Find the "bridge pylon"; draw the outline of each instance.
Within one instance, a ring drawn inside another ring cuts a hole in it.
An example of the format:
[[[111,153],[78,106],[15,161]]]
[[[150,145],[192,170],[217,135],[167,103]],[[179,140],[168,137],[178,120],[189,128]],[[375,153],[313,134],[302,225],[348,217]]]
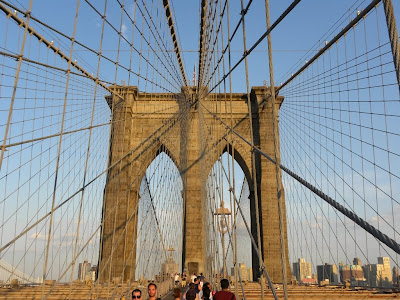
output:
[[[215,104],[215,97],[223,100],[225,94],[209,94],[205,97],[197,92],[197,88],[183,88],[181,93],[139,93],[136,87],[128,86],[115,86],[116,95],[123,95],[124,101],[115,96],[107,98],[113,117],[110,143],[109,170],[104,194],[103,215],[99,264],[99,281],[105,282],[117,277],[127,281],[135,279],[136,241],[138,218],[138,205],[140,184],[148,166],[160,152],[165,152],[176,165],[182,177],[184,209],[182,215],[184,222],[182,233],[183,239],[182,266],[190,273],[206,272],[206,223],[205,207],[206,191],[205,183],[210,170],[220,155],[226,152],[232,155],[244,171],[250,190],[251,232],[257,240],[256,215],[254,207],[257,192],[260,206],[261,246],[263,259],[272,280],[276,282],[282,282],[282,272],[278,207],[275,171],[275,166],[270,162],[261,158],[257,151],[255,158],[257,185],[256,192],[251,170],[251,151],[243,139],[234,139],[231,143],[227,143],[229,133],[223,123],[218,123],[205,110]],[[264,87],[252,87],[251,100],[253,112],[253,130],[255,145],[273,158],[274,150],[272,119],[272,103],[268,95],[269,89]],[[246,119],[248,114],[246,93],[236,93],[232,96],[232,107],[229,101],[221,101],[221,111],[230,116],[222,120],[231,118],[231,109],[234,129],[246,140],[251,141]],[[260,276],[257,254],[253,248],[252,259],[253,279]],[[284,221],[284,232],[287,272],[291,274],[288,258],[286,215]],[[209,127],[211,121],[217,133],[202,139],[202,130]],[[275,105],[279,108],[283,101],[283,97],[277,97]],[[169,107],[155,113],[153,107]],[[146,113],[149,108],[152,113]]]

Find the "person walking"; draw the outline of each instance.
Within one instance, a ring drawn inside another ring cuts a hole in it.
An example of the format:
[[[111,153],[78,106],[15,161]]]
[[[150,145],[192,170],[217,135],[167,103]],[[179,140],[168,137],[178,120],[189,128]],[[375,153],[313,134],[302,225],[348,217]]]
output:
[[[197,277],[194,282],[195,286],[195,290],[197,295],[197,298],[200,299],[202,298],[202,286],[200,282],[200,277]]]
[[[148,292],[149,298],[147,299],[152,300],[161,300],[161,298],[157,298],[157,285],[154,283],[149,283],[148,288]]]
[[[141,300],[142,294],[141,290],[139,289],[134,289],[132,292],[132,300]]]
[[[236,298],[234,294],[229,291],[229,281],[226,279],[222,279],[221,282],[221,288],[222,290],[218,292],[214,295],[213,300],[236,300]]]
[[[203,291],[202,298],[202,299],[207,300],[213,300],[212,288],[210,283],[209,282],[205,282],[203,286],[202,293]]]
[[[179,285],[180,277],[178,273],[176,273],[174,279],[175,283],[175,287],[178,287]]]
[[[183,272],[181,278],[181,284],[184,289],[186,286],[187,276],[185,272]]]
[[[177,300],[181,300],[181,292],[180,288],[174,288],[174,299]]]
[[[195,287],[195,284],[194,283],[190,283],[189,286],[189,288],[185,294],[184,297],[187,300],[196,300],[198,299]]]

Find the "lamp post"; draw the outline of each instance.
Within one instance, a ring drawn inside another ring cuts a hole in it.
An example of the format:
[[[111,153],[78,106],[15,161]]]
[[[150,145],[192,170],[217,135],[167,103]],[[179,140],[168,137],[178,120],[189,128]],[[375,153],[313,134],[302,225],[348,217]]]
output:
[[[231,215],[231,213],[228,208],[224,207],[224,202],[221,202],[221,207],[217,209],[216,213],[213,214],[216,215],[218,219],[218,230],[221,234],[222,238],[223,261],[223,273],[225,279],[227,276],[226,268],[225,249],[225,233],[228,232],[229,228],[229,218],[226,217]]]
[[[175,250],[171,244],[167,251],[170,253],[169,257],[170,261],[173,261],[173,253]]]
[[[166,273],[171,273],[172,285],[174,284],[175,262],[173,256],[173,254],[175,250],[171,244],[170,246],[167,250],[169,253],[169,257],[167,258],[168,272]]]

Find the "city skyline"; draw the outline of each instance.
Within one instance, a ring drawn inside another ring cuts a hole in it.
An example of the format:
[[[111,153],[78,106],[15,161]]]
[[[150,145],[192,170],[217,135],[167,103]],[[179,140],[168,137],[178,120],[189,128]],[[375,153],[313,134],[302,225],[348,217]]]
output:
[[[324,285],[328,284],[335,285],[341,284],[344,285],[348,284],[352,286],[367,287],[384,287],[389,288],[393,286],[398,286],[399,280],[399,270],[398,266],[391,267],[390,261],[389,257],[377,257],[377,263],[371,265],[370,263],[362,265],[361,259],[357,257],[353,259],[353,264],[343,264],[341,261],[337,267],[337,265],[326,262],[320,265],[314,266],[316,273],[312,272],[313,268],[312,264],[303,258],[298,258],[298,261],[293,263],[293,277],[299,282],[305,284],[315,284]]]

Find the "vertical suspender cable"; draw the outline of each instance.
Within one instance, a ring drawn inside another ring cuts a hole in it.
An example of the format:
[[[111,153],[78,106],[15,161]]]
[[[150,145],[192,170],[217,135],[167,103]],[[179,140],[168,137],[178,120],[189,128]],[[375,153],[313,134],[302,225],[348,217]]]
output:
[[[257,175],[255,162],[254,139],[254,135],[252,117],[252,109],[251,105],[249,83],[248,64],[247,55],[245,58],[246,88],[247,90],[247,100],[249,116],[249,121],[251,141],[252,147],[251,151],[252,173],[254,189],[256,214],[257,233],[258,245],[258,250],[260,254],[259,260],[261,261],[259,265],[262,265],[263,258],[263,254],[261,246],[262,242],[261,239],[260,220],[259,199],[257,181]],[[246,39],[245,20],[245,16],[246,12],[244,9],[243,0],[241,0],[241,12],[243,20],[242,19],[243,42],[243,50],[245,54],[247,52]],[[261,299],[264,299],[264,286],[263,277],[261,273]]]
[[[91,117],[89,135],[87,149],[83,178],[82,185],[81,200],[80,198],[79,208],[78,221],[76,234],[75,239],[73,257],[71,269],[70,282],[70,288],[69,299],[71,299],[72,283],[74,268],[76,261],[77,256],[76,255],[78,245],[80,229],[83,201],[85,192],[85,188],[84,188],[86,181],[87,172],[90,153],[91,147],[90,149],[92,134],[92,129],[96,104],[97,91],[98,87],[98,83],[99,69],[100,59],[99,59],[94,91],[92,110]],[[78,15],[78,6],[76,14],[76,20]],[[100,45],[100,52],[102,47],[102,42]],[[79,0],[78,5],[79,7]]]
[[[278,298],[274,287],[267,272],[265,265],[262,259],[262,254],[259,250],[256,242],[253,235],[252,234],[247,222],[244,214],[241,208],[240,203],[237,199],[236,195],[234,193],[233,198],[242,218],[247,231],[251,240],[252,246],[255,248],[257,256],[260,262],[260,270],[262,271],[266,278],[273,295],[274,299],[277,300]],[[231,183],[229,181],[229,189],[232,189]],[[225,171],[224,173],[227,179],[228,177]],[[240,278],[240,274],[239,272],[239,276]],[[245,294],[244,297],[245,299]]]
[[[230,133],[231,140],[227,139],[226,144],[228,150],[227,152],[231,154],[231,158],[228,157],[227,161],[228,161],[229,182],[231,182],[231,176],[232,178],[232,189],[229,189],[230,200],[231,208],[231,218],[233,241],[232,250],[233,248],[233,262],[234,266],[235,294],[236,298],[239,298],[238,289],[238,276],[237,247],[237,233],[236,222],[233,222],[234,217],[236,221],[236,216],[237,212],[236,205],[233,201],[232,197],[235,193],[235,165],[233,137],[232,133]],[[223,63],[223,72],[225,78],[225,53],[223,49],[224,47],[223,20],[224,13],[222,7],[222,0],[220,3],[221,28],[221,39]],[[227,101],[226,92],[226,80],[224,77],[224,97],[225,111],[226,123],[228,123]],[[232,98],[231,81],[231,77],[229,77],[230,89],[230,122],[231,126],[233,126],[232,115]],[[228,54],[230,61],[230,42],[228,38]],[[225,4],[228,11],[229,9],[229,2],[230,1],[226,0]],[[230,37],[229,28],[229,22],[228,25],[228,37]],[[242,288],[242,292],[245,299],[245,294]],[[232,167],[232,173],[230,170],[230,164]],[[229,61],[229,70],[231,66]],[[231,160],[231,165],[229,162]],[[240,281],[241,285],[243,283]]]
[[[284,299],[287,300],[287,280],[286,257],[284,235],[284,219],[282,197],[281,177],[280,162],[280,155],[278,155],[279,148],[278,139],[278,130],[277,115],[275,101],[275,93],[273,67],[272,53],[271,38],[271,34],[268,34],[267,38],[268,44],[268,59],[269,63],[270,83],[270,89],[272,105],[272,121],[273,125],[274,145],[274,158],[276,162],[275,167],[276,182],[278,203],[279,222],[280,238],[281,264],[282,262],[282,276],[284,292]],[[270,25],[269,0],[265,0],[266,13],[267,27],[269,31]]]
[[[114,136],[114,132],[116,124],[114,119],[115,115],[115,99],[113,98],[113,94],[111,94],[111,110],[110,114],[111,124],[109,130],[109,141],[107,157],[108,169],[112,163],[112,143]],[[100,269],[100,263],[103,259],[103,254],[104,250],[103,248],[104,236],[104,232],[105,224],[107,216],[106,211],[106,201],[103,200],[102,215],[101,227],[100,242],[100,248],[97,272],[97,279],[99,279],[103,270],[105,273],[105,268]],[[107,6],[107,1],[105,1],[104,11],[102,21],[101,39],[100,44],[100,50],[98,53],[97,76],[99,75],[100,65],[101,63],[102,47],[104,35],[104,31],[106,18],[105,18]],[[107,175],[106,186],[109,184],[109,179]],[[107,174],[111,174],[111,170],[107,172],[110,172]],[[100,286],[96,285],[97,289]],[[96,293],[98,291],[96,288]]]
[[[52,209],[51,209],[49,226],[47,240],[47,244],[45,254],[45,259],[43,273],[42,300],[44,296],[44,291],[48,260],[49,253],[50,243],[52,232],[52,227],[54,212],[58,180],[60,159],[64,127],[66,111],[68,94],[70,76],[71,64],[72,57],[73,51],[74,41],[76,30],[78,13],[79,9],[79,1],[78,1],[76,10],[76,14],[74,24],[73,33],[71,41],[71,46],[69,58],[68,63],[67,75],[65,89],[62,117],[58,147],[58,153],[56,163],[54,185],[52,200]]]

